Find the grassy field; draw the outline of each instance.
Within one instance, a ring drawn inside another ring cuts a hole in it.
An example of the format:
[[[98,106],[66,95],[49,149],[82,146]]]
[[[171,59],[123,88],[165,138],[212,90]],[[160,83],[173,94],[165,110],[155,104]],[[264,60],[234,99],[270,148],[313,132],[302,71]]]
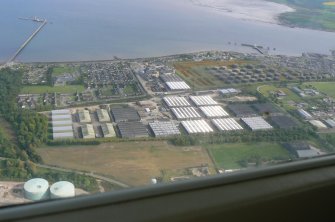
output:
[[[302,98],[301,98],[295,93],[290,90],[291,89],[285,88],[277,87],[273,85],[263,85],[259,87],[259,92],[266,97],[270,97],[271,96],[271,92],[275,92],[279,90],[283,91],[287,96],[282,98],[281,100],[283,104],[283,105],[286,109],[290,109],[295,108],[289,105],[289,101],[295,101],[293,102],[298,103],[302,102]]]
[[[217,89],[226,85],[224,81],[221,80],[207,70],[206,68],[210,67],[221,66],[228,66],[234,64],[242,64],[247,62],[245,61],[203,61],[199,62],[183,62],[175,63],[174,66],[176,69],[178,74],[195,90]]]
[[[284,24],[292,26],[296,26],[306,28],[318,29],[319,30],[335,31],[335,1],[317,0],[267,0],[270,1],[288,5],[297,11],[281,14],[278,19]]]
[[[81,92],[85,90],[84,86],[80,85],[66,85],[64,86],[26,86],[22,88],[21,93],[24,94],[34,94],[53,93],[76,93],[76,91]]]
[[[61,75],[65,73],[73,73],[77,70],[73,67],[65,66],[57,66],[53,68],[52,76],[57,76]]]
[[[163,141],[157,141],[153,142],[127,142],[102,144],[98,146],[71,146],[62,148],[60,147],[45,147],[36,150],[42,157],[46,164],[55,165],[67,168],[93,172],[109,176],[134,186],[145,185],[149,183],[150,178],[161,176],[161,170],[173,170],[196,166],[203,164],[208,164],[213,170],[213,165],[205,149],[198,147],[187,147],[187,149],[183,149],[179,147],[174,147]]]
[[[305,85],[311,85],[317,89],[319,91],[328,95],[329,96],[335,97],[335,82],[308,82],[310,83],[305,83]]]
[[[242,167],[240,163],[242,161],[255,158],[260,158],[265,160],[269,160],[273,159],[278,160],[285,160],[290,159],[289,152],[278,144],[274,143],[237,143],[235,144],[209,145],[207,147],[213,158],[217,166],[217,167],[225,169],[238,169]]]

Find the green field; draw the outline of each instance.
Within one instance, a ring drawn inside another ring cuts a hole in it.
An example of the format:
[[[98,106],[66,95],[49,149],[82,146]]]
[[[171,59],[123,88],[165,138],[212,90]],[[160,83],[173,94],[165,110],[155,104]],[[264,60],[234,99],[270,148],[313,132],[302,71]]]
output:
[[[263,143],[242,143],[230,144],[210,145],[206,146],[211,154],[215,162],[217,167],[225,169],[238,169],[243,166],[242,162],[248,161],[249,162],[253,162],[259,160],[265,161],[276,160],[287,160],[291,158],[289,152],[280,145],[276,143]]]
[[[65,66],[56,66],[58,67],[54,67],[52,72],[52,76],[57,76],[61,75],[65,73],[73,73],[77,70],[73,67]]]
[[[335,31],[335,6],[333,1],[321,0],[269,0],[267,1],[275,2],[287,5],[297,10],[294,12],[284,13],[279,16],[279,19],[283,24],[291,26],[295,26],[314,29],[331,31]]]
[[[311,82],[303,84],[306,85],[311,85],[317,89],[319,91],[323,93],[329,95],[327,96],[331,96],[335,98],[335,82]]]
[[[80,85],[66,85],[64,86],[53,86],[55,87],[49,86],[26,86],[22,88],[21,93],[22,94],[34,94],[53,93],[66,93],[70,94],[71,93],[82,92],[85,90],[84,86]]]

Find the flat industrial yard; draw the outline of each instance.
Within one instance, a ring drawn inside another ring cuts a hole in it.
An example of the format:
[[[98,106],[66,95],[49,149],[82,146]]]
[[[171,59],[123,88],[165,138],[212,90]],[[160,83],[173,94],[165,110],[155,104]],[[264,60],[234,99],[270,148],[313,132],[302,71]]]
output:
[[[204,164],[208,164],[211,169],[213,169],[213,165],[205,149],[198,147],[177,147],[170,145],[166,142],[162,141],[146,142],[141,141],[137,142],[132,142],[110,143],[102,144],[98,146],[68,146],[63,148],[57,147],[44,147],[37,150],[46,164],[84,171],[93,172],[111,177],[133,186],[137,186],[149,184],[151,178],[161,176],[161,170],[173,170],[197,166]]]

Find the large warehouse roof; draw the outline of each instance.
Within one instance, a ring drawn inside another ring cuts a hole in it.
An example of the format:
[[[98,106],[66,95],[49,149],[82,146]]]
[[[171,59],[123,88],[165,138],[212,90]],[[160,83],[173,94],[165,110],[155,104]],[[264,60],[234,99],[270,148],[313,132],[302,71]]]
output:
[[[53,128],[52,128],[54,133],[61,132],[72,132],[73,130],[72,125],[70,126],[53,126]]]
[[[90,123],[91,121],[91,119],[90,114],[88,110],[80,110],[78,113],[79,121],[82,123]]]
[[[220,106],[202,106],[204,107],[200,107],[201,111],[205,114],[205,116],[209,118],[220,117],[225,117],[229,116],[227,112]]]
[[[255,116],[257,115],[255,111],[249,106],[251,105],[243,104],[231,104],[233,105],[228,105],[228,108],[238,117],[244,117]]]
[[[259,113],[259,114],[263,115],[264,114],[271,114],[280,113],[279,109],[270,103],[260,103],[258,104],[253,104],[253,106]]]
[[[190,106],[190,104],[185,97],[169,96],[171,97],[164,97],[163,99],[166,104],[170,107],[177,107],[186,106]]]
[[[184,90],[191,89],[189,85],[186,82],[182,81],[180,82],[166,82],[167,85],[170,90]]]
[[[92,124],[86,124],[82,126],[81,127],[82,134],[84,139],[91,139],[95,138],[95,132]]]
[[[149,125],[155,136],[156,137],[164,136],[179,135],[180,133],[180,132],[176,125],[172,122],[151,122],[153,123],[149,123]]]
[[[73,132],[66,132],[64,133],[53,133],[53,139],[70,139],[74,138],[74,136]]]
[[[52,110],[51,112],[52,116],[57,115],[70,115],[70,113],[71,115],[70,110],[66,109],[61,109],[63,110]]]
[[[314,117],[309,113],[303,109],[299,109],[297,110],[300,115],[301,116],[306,119],[310,119]]]
[[[72,126],[72,120],[62,120],[58,121],[53,121],[52,124],[54,126]]]
[[[116,123],[117,122],[134,121],[140,121],[140,117],[138,113],[135,109],[131,108],[112,108],[111,110],[113,117]]]
[[[239,130],[243,130],[243,129],[235,119],[231,118],[227,118],[223,119],[213,119],[212,122],[220,131],[226,131]]]
[[[271,116],[271,121],[278,127],[284,129],[293,128],[291,127],[296,127],[297,125],[297,124],[291,117],[285,116],[273,116],[272,118]]]
[[[122,138],[132,138],[147,137],[149,136],[146,127],[140,122],[121,122],[117,124]]]
[[[318,120],[310,120],[309,122],[314,126],[318,128],[319,129],[327,129],[328,128],[325,124]]]
[[[96,111],[98,118],[99,122],[110,122],[110,117],[107,110],[103,109],[97,109]]]
[[[214,131],[205,120],[193,120],[189,121],[182,121],[181,123],[185,129],[189,134],[203,133],[207,133],[214,132]]]
[[[249,126],[251,130],[255,131],[256,130],[266,130],[274,128],[261,117],[249,117],[247,118],[243,118],[241,119],[245,124]]]
[[[178,119],[192,119],[201,118],[200,114],[198,113],[194,107],[182,107],[180,108],[173,108],[171,109],[174,114],[177,118]]]
[[[219,104],[215,101],[214,101],[212,97],[208,96],[190,96],[190,99],[198,106],[202,106],[215,105]]]
[[[52,116],[52,120],[53,122],[58,121],[67,121],[71,120],[72,122],[72,118],[71,115],[67,114],[63,115],[54,115]]]
[[[163,74],[159,76],[161,77],[160,78],[165,82],[181,82],[184,80],[175,74]]]
[[[112,123],[103,123],[101,126],[102,131],[105,138],[108,137],[114,137],[116,136],[114,128]]]

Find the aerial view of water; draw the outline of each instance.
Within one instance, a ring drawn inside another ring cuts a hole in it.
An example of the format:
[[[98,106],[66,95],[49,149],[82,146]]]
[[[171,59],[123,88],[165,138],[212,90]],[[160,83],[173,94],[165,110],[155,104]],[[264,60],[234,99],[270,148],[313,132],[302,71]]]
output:
[[[209,50],[232,50],[239,51],[248,49],[240,46],[241,43],[255,44],[277,49],[271,53],[295,55],[299,55],[303,52],[329,53],[329,49],[335,49],[335,33],[303,29],[285,27],[274,24],[243,20],[226,16],[211,9],[195,5],[189,0],[56,0],[1,0],[0,5],[0,62],[7,61],[19,47],[40,24],[17,18],[36,16],[47,19],[49,23],[42,30],[23,51],[17,60],[26,62],[35,61],[73,61],[88,60],[111,59],[115,56],[123,58],[130,58],[154,56]]]

